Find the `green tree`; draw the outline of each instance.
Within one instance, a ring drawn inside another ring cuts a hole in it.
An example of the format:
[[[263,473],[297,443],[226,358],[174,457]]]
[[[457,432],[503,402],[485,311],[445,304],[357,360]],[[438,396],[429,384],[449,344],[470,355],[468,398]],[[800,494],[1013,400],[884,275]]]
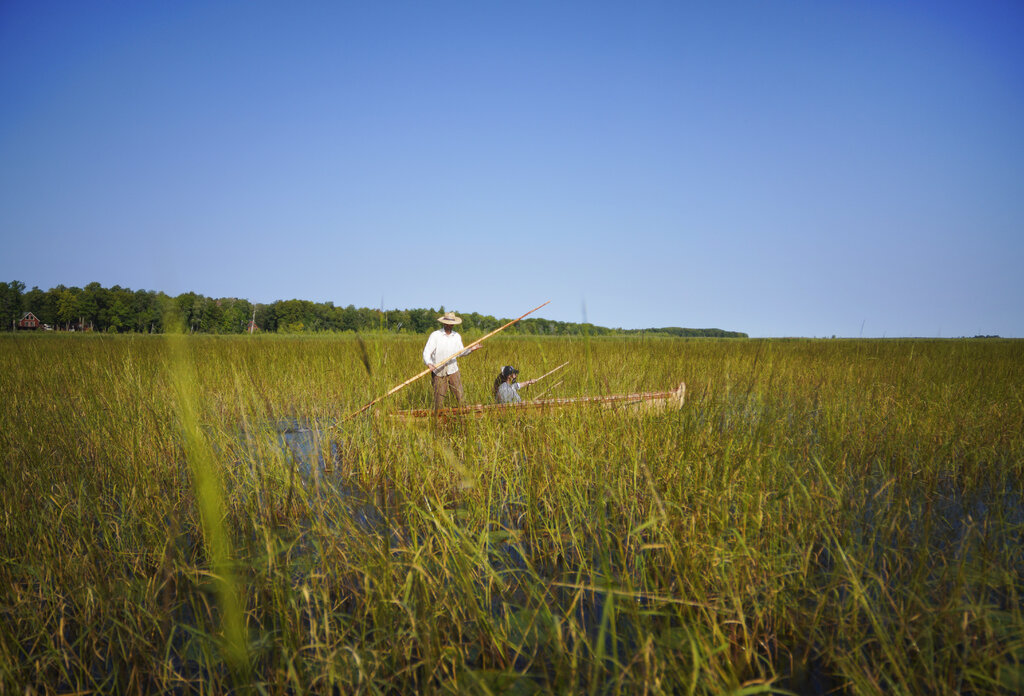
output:
[[[277,303],[272,303],[267,305],[257,305],[256,312],[256,322],[259,328],[264,331],[276,332],[278,328]]]
[[[23,311],[31,311],[42,323],[51,325],[56,323],[56,307],[50,294],[34,286],[33,288],[22,295],[22,303]]]
[[[23,311],[22,306],[22,295],[25,285],[22,281],[12,281],[10,282],[0,282],[0,320],[3,330],[12,330],[15,326]]]
[[[252,316],[252,306],[248,301],[232,298],[221,299],[221,316],[218,328],[219,333],[237,334],[245,331]]]
[[[387,311],[386,324],[386,328],[391,331],[400,332],[408,332],[411,323],[410,320],[409,312],[405,310],[396,310]]]
[[[139,290],[132,294],[131,307],[132,323],[134,330],[142,333],[163,332],[163,303],[167,300],[167,296],[162,293],[156,293],[151,291]]]
[[[319,330],[322,322],[316,311],[316,306],[311,302],[303,300],[294,299],[275,303],[277,307],[278,330],[291,333]]]
[[[59,294],[57,305],[57,319],[63,324],[65,329],[70,328],[71,324],[79,320],[82,315],[82,307],[81,302],[82,290],[76,287],[68,288],[60,286],[58,290]]]
[[[200,320],[200,331],[206,333],[219,333],[221,324],[223,320],[223,308],[220,300],[216,300],[204,297],[201,305]]]
[[[100,311],[100,320],[103,330],[119,332],[131,329],[134,323],[131,310],[133,299],[132,292],[115,284],[106,294],[104,298],[104,305]]]
[[[188,292],[177,296],[174,300],[174,304],[181,318],[183,330],[190,333],[199,332],[210,332],[215,331],[221,317],[215,301],[193,292]]]

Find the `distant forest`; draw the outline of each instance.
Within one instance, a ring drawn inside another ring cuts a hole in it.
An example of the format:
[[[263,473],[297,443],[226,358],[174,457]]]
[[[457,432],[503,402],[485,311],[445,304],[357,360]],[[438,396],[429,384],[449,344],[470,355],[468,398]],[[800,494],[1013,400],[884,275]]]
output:
[[[112,333],[163,333],[166,327],[178,322],[190,333],[239,334],[248,332],[254,317],[256,331],[282,333],[387,331],[397,333],[426,333],[438,328],[437,317],[446,311],[444,307],[433,308],[381,310],[299,300],[280,300],[267,304],[254,304],[239,298],[211,298],[191,292],[172,297],[157,291],[128,289],[117,286],[105,288],[94,281],[83,288],[59,286],[44,291],[36,287],[26,291],[23,281],[0,282],[0,327],[6,331],[17,330],[18,322],[29,311],[43,324],[55,330],[94,331]],[[638,334],[692,337],[746,338],[748,334],[717,329],[694,329],[675,327],[630,330],[601,327],[588,323],[563,322],[540,318],[527,318],[508,330],[526,334],[563,335],[619,335]],[[464,331],[491,331],[510,319],[459,311]]]

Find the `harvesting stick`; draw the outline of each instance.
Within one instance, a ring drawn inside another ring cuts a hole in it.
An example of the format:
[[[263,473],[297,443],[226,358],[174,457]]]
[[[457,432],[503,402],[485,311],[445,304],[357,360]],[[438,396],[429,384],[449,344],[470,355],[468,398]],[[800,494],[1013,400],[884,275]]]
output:
[[[538,382],[562,368],[569,364],[570,361],[567,361],[537,378],[521,383],[524,386],[537,383]]]
[[[433,369],[429,367],[400,384],[391,389],[383,395],[373,400],[347,416],[342,420],[348,420],[371,407],[378,402],[403,388],[434,370],[438,369],[461,356],[492,336],[496,334],[550,303],[547,301],[517,318],[512,320],[470,344],[457,354],[435,364]]]

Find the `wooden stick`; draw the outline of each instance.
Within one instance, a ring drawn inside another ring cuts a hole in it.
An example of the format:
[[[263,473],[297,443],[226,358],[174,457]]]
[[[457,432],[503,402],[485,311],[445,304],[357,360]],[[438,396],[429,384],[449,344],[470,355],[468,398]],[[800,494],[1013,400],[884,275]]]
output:
[[[534,399],[541,399],[539,398],[561,384],[565,380],[560,380],[553,384],[546,389],[542,392],[534,397]]]
[[[570,361],[567,361],[562,364],[546,373],[537,378],[527,381],[529,385],[535,384],[536,383],[550,375],[569,364]]]
[[[550,303],[547,301],[495,330],[476,340],[457,354],[452,356],[417,374],[391,389],[383,395],[373,400],[347,416],[342,420],[348,420],[371,407],[378,402],[403,388],[434,370],[438,369],[461,356],[465,353],[485,340],[505,329]]]

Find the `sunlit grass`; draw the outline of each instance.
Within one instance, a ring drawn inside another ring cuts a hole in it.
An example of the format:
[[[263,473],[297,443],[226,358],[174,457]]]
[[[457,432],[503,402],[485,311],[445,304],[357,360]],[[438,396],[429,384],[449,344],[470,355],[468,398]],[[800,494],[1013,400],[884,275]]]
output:
[[[470,402],[486,401],[499,367],[514,363],[526,380],[570,360],[548,397],[661,390],[687,382],[687,404],[679,411],[631,415],[586,406],[543,416],[512,412],[477,420],[405,424],[386,415],[392,409],[429,406],[428,382],[416,382],[350,422],[341,418],[422,369],[419,338],[292,337],[7,336],[0,338],[2,546],[0,560],[0,693],[225,691],[250,682],[267,692],[448,693],[713,693],[785,689],[798,692],[1012,693],[1024,686],[1024,342],[1010,341],[747,341],[495,337],[460,363]]]

